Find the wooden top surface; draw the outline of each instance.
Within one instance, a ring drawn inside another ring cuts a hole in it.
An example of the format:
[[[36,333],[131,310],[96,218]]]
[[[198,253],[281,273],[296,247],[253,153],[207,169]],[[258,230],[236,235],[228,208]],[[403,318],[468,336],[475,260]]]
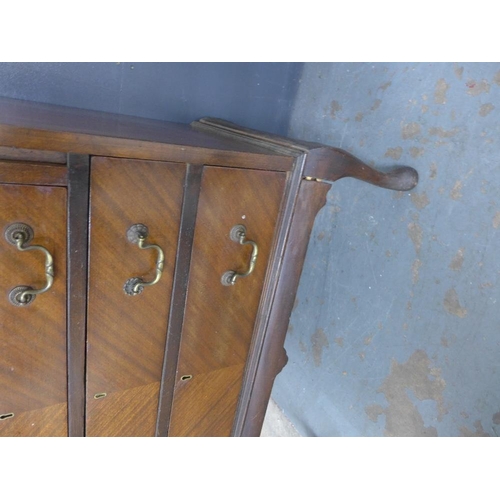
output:
[[[0,98],[0,146],[18,147],[61,151],[63,147],[68,151],[92,154],[115,154],[119,156],[129,156],[135,152],[137,157],[142,157],[144,148],[148,148],[147,158],[165,160],[166,146],[183,151],[185,147],[196,147],[201,152],[206,151],[238,154],[255,155],[254,159],[258,162],[265,154],[270,163],[267,169],[290,170],[295,156],[281,151],[277,152],[263,144],[255,144],[236,138],[228,138],[197,130],[188,125],[129,116],[5,98]],[[112,146],[128,150],[123,155],[110,150],[110,140],[117,140]],[[44,147],[36,147],[43,139]],[[157,152],[151,152],[156,146]],[[87,151],[82,151],[83,144]]]

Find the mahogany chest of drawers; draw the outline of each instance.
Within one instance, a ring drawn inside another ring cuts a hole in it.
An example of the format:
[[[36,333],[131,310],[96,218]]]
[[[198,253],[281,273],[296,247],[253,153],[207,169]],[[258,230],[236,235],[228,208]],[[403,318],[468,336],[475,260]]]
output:
[[[417,172],[406,166],[382,174],[342,150],[263,134],[216,119],[201,119],[190,126],[6,99],[0,99],[0,436],[259,436],[275,376],[286,363],[284,340],[315,215],[324,204],[331,182],[349,175],[389,189],[408,190],[417,184]]]

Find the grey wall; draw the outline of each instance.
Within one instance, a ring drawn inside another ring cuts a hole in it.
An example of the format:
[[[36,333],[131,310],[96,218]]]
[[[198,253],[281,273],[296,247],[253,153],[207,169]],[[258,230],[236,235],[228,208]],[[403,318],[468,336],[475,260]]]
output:
[[[204,116],[212,116],[233,121],[242,125],[259,129],[272,133],[285,134],[288,126],[292,103],[296,92],[302,65],[298,63],[0,63],[0,96],[15,98],[178,122],[187,123]]]
[[[332,185],[327,203],[315,223],[285,347],[291,360],[276,380],[273,396],[301,433],[308,436],[479,436],[500,434],[500,292],[499,288],[500,200],[500,64],[381,64],[306,64],[289,129],[290,136],[340,147],[379,167],[401,164],[414,166],[420,174],[420,185],[410,194],[393,193],[349,178]]]

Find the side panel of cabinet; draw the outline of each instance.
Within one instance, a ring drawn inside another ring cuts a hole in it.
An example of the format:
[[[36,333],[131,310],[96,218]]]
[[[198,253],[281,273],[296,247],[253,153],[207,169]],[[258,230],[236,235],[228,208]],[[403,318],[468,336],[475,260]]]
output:
[[[87,402],[86,435],[91,436],[153,436],[155,432],[162,367],[179,229],[186,165],[169,163],[105,158],[93,158],[91,166],[90,209],[90,241],[87,360]],[[147,226],[149,233],[145,243],[159,245],[165,254],[163,274],[157,284],[145,287],[140,295],[130,296],[124,292],[124,283],[132,277],[140,277],[147,281],[154,280],[158,254],[156,248],[142,249],[127,239],[127,230],[136,223]]]
[[[66,303],[66,209],[66,189],[61,187],[12,185],[0,185],[0,213],[2,233],[0,237],[0,436],[66,436],[68,432],[67,421]],[[28,306],[17,306],[10,303],[8,297],[11,290],[18,285],[30,286],[34,289],[43,289],[47,283],[45,272],[46,255],[40,250],[21,251],[5,240],[4,231],[12,224],[19,222],[29,225],[35,234],[29,246],[40,245],[50,252],[54,260],[54,281],[52,287],[44,293],[37,296]]]
[[[268,262],[286,181],[285,173],[214,167],[204,167],[194,239],[184,325],[182,333],[169,432],[169,436],[229,436],[232,428]],[[235,270],[243,274],[248,268],[253,246],[233,242],[228,235],[236,224],[244,224],[247,233],[246,238],[258,244],[258,255],[254,271],[249,276],[240,278],[231,286],[223,286],[220,279],[227,270]]]

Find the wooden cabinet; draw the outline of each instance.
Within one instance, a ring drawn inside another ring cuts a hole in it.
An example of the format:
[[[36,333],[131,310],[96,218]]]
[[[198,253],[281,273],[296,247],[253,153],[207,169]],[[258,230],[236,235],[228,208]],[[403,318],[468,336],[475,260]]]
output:
[[[0,99],[0,210],[3,234],[0,244],[0,436],[246,436],[259,435],[274,379],[286,362],[283,344],[313,221],[333,181],[348,175],[391,189],[409,190],[417,183],[416,171],[404,166],[382,174],[343,151],[316,144],[301,143],[248,130],[226,122],[207,118],[186,126],[17,101]],[[20,231],[32,231],[20,242]]]

